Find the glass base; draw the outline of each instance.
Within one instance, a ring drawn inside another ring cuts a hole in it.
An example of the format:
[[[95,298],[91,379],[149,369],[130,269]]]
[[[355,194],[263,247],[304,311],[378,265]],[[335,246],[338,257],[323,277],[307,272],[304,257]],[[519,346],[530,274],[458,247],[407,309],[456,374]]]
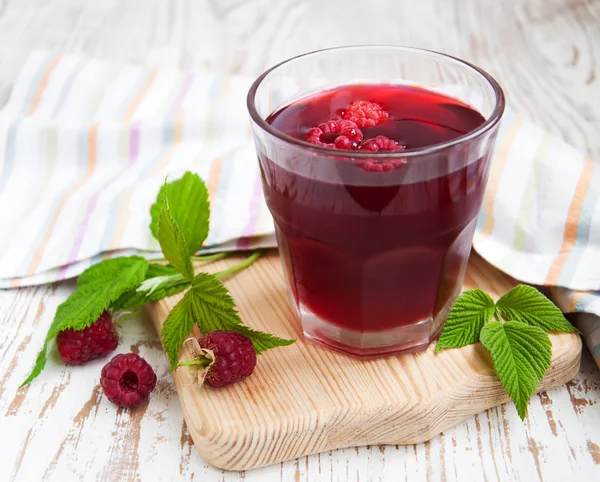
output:
[[[379,332],[358,331],[338,326],[323,320],[302,305],[298,306],[292,303],[302,324],[305,340],[316,342],[336,351],[358,358],[374,358],[424,350],[439,335],[449,308],[453,304],[454,298],[436,317],[423,320],[413,324]]]

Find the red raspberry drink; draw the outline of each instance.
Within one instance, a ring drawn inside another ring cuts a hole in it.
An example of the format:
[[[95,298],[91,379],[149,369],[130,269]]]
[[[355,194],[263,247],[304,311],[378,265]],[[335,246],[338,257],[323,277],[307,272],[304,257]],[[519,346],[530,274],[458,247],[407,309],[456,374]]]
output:
[[[452,303],[460,291],[488,175],[491,148],[497,129],[473,135],[486,126],[486,117],[467,102],[431,90],[404,83],[345,84],[302,96],[267,114],[262,121],[283,140],[256,135],[266,200],[275,222],[278,243],[289,284],[293,306],[297,309],[306,336],[339,350],[359,356],[375,356],[425,347],[438,333]]]

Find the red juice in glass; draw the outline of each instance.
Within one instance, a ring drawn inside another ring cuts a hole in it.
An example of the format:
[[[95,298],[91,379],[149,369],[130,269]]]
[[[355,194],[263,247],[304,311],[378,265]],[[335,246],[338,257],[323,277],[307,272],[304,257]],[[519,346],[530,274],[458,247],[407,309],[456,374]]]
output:
[[[285,138],[285,143],[268,146],[269,138],[257,139],[266,202],[274,218],[279,248],[289,285],[292,302],[302,322],[305,336],[337,349],[357,356],[374,356],[415,349],[427,345],[439,332],[451,304],[460,291],[487,179],[494,132],[483,139],[467,139],[486,124],[485,116],[466,102],[432,90],[412,85],[379,82],[341,85],[300,96],[264,116],[264,123]]]

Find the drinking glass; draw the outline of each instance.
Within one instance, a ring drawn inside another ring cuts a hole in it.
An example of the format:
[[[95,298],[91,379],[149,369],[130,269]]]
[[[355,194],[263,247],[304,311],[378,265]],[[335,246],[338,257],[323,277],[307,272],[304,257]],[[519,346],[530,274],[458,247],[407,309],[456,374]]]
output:
[[[301,55],[283,62],[266,71],[253,83],[247,98],[266,201],[272,215],[292,306],[301,322],[305,337],[356,357],[373,357],[423,349],[438,335],[452,304],[460,292],[490,168],[490,160],[504,106],[503,90],[491,76],[478,67],[448,55],[420,49],[394,46],[356,46],[323,50]],[[461,115],[461,104],[480,113],[485,121],[472,131],[449,141],[400,152],[370,152],[329,149],[306,142],[271,126],[270,115],[301,99],[320,92],[351,85],[412,86],[453,97],[459,103],[447,105],[452,115]],[[397,167],[384,172],[362,169],[365,163],[385,163]]]

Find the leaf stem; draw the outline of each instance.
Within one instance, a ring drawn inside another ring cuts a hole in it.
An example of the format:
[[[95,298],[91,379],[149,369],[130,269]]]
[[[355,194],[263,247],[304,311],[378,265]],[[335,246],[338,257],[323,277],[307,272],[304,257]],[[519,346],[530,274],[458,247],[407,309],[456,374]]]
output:
[[[496,307],[494,307],[494,319],[499,322],[503,322],[504,321],[500,312],[498,308]]]
[[[191,260],[194,262],[203,262],[216,261],[222,259],[230,253],[224,252],[219,253],[214,253],[209,255],[199,256],[191,256]],[[160,258],[148,258],[147,261],[166,261],[166,258],[162,257]]]
[[[164,286],[166,287],[164,288],[170,288],[179,286],[184,285],[189,285],[190,282],[184,278],[183,279],[183,275],[181,280],[173,281]]]
[[[200,357],[186,362],[180,362],[179,361],[178,366],[192,366],[197,365],[205,367],[209,365],[212,361],[210,358],[206,357]]]
[[[113,324],[118,325],[120,325],[134,316],[135,316],[140,312],[139,308],[132,310],[125,310],[120,312],[115,316],[113,320]]]
[[[147,297],[149,296],[160,287],[164,288],[168,288],[181,285],[190,282],[180,273],[168,276],[159,276],[147,279],[137,288],[136,292],[145,292]]]
[[[214,274],[215,277],[219,279],[228,276],[244,269],[248,267],[258,259],[262,255],[262,251],[258,250],[253,253],[247,258],[243,261],[220,272]]]
[[[201,256],[192,256],[191,258],[193,262],[199,262],[216,261],[224,258],[229,254],[226,252],[220,252],[222,253],[217,253],[209,255]]]

